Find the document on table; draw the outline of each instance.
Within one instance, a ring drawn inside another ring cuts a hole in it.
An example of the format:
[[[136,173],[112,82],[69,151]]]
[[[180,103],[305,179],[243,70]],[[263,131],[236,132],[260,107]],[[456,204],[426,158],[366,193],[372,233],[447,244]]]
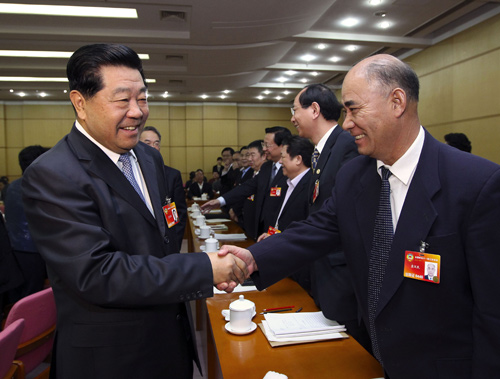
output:
[[[246,239],[246,235],[242,233],[232,234],[223,234],[215,233],[215,234],[214,238],[218,240],[244,240]]]
[[[231,222],[231,220],[230,219],[220,218],[215,218],[211,219],[207,219],[206,221],[206,224],[210,224],[215,223],[213,224],[222,223]]]
[[[344,338],[349,337],[344,333],[346,329],[344,325],[340,325],[335,321],[326,319],[321,312],[304,312],[300,313],[279,314],[269,313],[265,314],[265,321],[262,322],[263,327],[262,329],[269,342],[293,342],[297,343],[310,342],[333,339]]]
[[[256,291],[258,290],[255,285],[251,286],[243,286],[240,284],[238,284],[235,288],[233,292],[233,293],[246,292],[252,291]],[[224,291],[218,290],[214,285],[214,294],[228,294]]]

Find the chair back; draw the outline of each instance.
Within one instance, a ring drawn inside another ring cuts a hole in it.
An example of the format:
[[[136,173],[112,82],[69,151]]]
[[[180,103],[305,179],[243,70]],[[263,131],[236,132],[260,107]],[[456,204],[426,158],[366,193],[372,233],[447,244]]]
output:
[[[12,376],[13,372],[10,371],[13,365],[13,361],[19,344],[24,327],[25,323],[24,319],[19,319],[14,322],[0,332],[0,378],[5,378],[9,372],[10,377]],[[15,367],[14,369],[11,371],[15,371]]]
[[[25,320],[25,327],[21,339],[16,358],[24,363],[26,375],[37,367],[50,353],[52,349],[54,333],[56,322],[56,308],[52,288],[48,288],[23,298],[14,304],[7,317],[5,324],[6,327],[15,321],[21,318]]]

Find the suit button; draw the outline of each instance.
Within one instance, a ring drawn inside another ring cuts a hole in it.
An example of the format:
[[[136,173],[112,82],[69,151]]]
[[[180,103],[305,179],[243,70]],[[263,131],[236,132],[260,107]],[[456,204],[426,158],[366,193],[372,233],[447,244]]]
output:
[[[167,244],[169,243],[169,238],[167,237],[162,238],[164,239],[164,243]]]
[[[186,300],[190,300],[191,298],[189,294],[188,294],[185,296]]]
[[[203,295],[202,291],[197,291],[197,296],[198,298],[202,298],[203,296]]]
[[[181,316],[182,315],[178,314],[177,313],[176,318],[179,322],[181,320]]]

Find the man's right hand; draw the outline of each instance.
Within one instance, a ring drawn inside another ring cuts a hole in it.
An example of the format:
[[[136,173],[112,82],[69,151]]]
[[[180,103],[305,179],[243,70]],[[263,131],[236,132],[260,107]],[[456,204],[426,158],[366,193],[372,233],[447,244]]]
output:
[[[265,239],[271,235],[267,233],[263,233],[258,237],[257,242],[259,242]]]
[[[216,200],[211,200],[202,205],[201,204],[201,209],[202,213],[207,213],[212,210],[220,208],[220,204],[219,200],[215,199]]]

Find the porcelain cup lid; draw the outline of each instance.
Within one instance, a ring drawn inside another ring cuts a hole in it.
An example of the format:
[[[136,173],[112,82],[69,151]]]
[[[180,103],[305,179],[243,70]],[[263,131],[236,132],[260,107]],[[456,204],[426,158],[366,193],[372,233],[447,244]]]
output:
[[[244,295],[240,295],[238,300],[236,300],[231,303],[230,303],[229,307],[231,310],[240,311],[246,311],[250,309],[254,309],[255,305],[253,302],[244,298]]]

